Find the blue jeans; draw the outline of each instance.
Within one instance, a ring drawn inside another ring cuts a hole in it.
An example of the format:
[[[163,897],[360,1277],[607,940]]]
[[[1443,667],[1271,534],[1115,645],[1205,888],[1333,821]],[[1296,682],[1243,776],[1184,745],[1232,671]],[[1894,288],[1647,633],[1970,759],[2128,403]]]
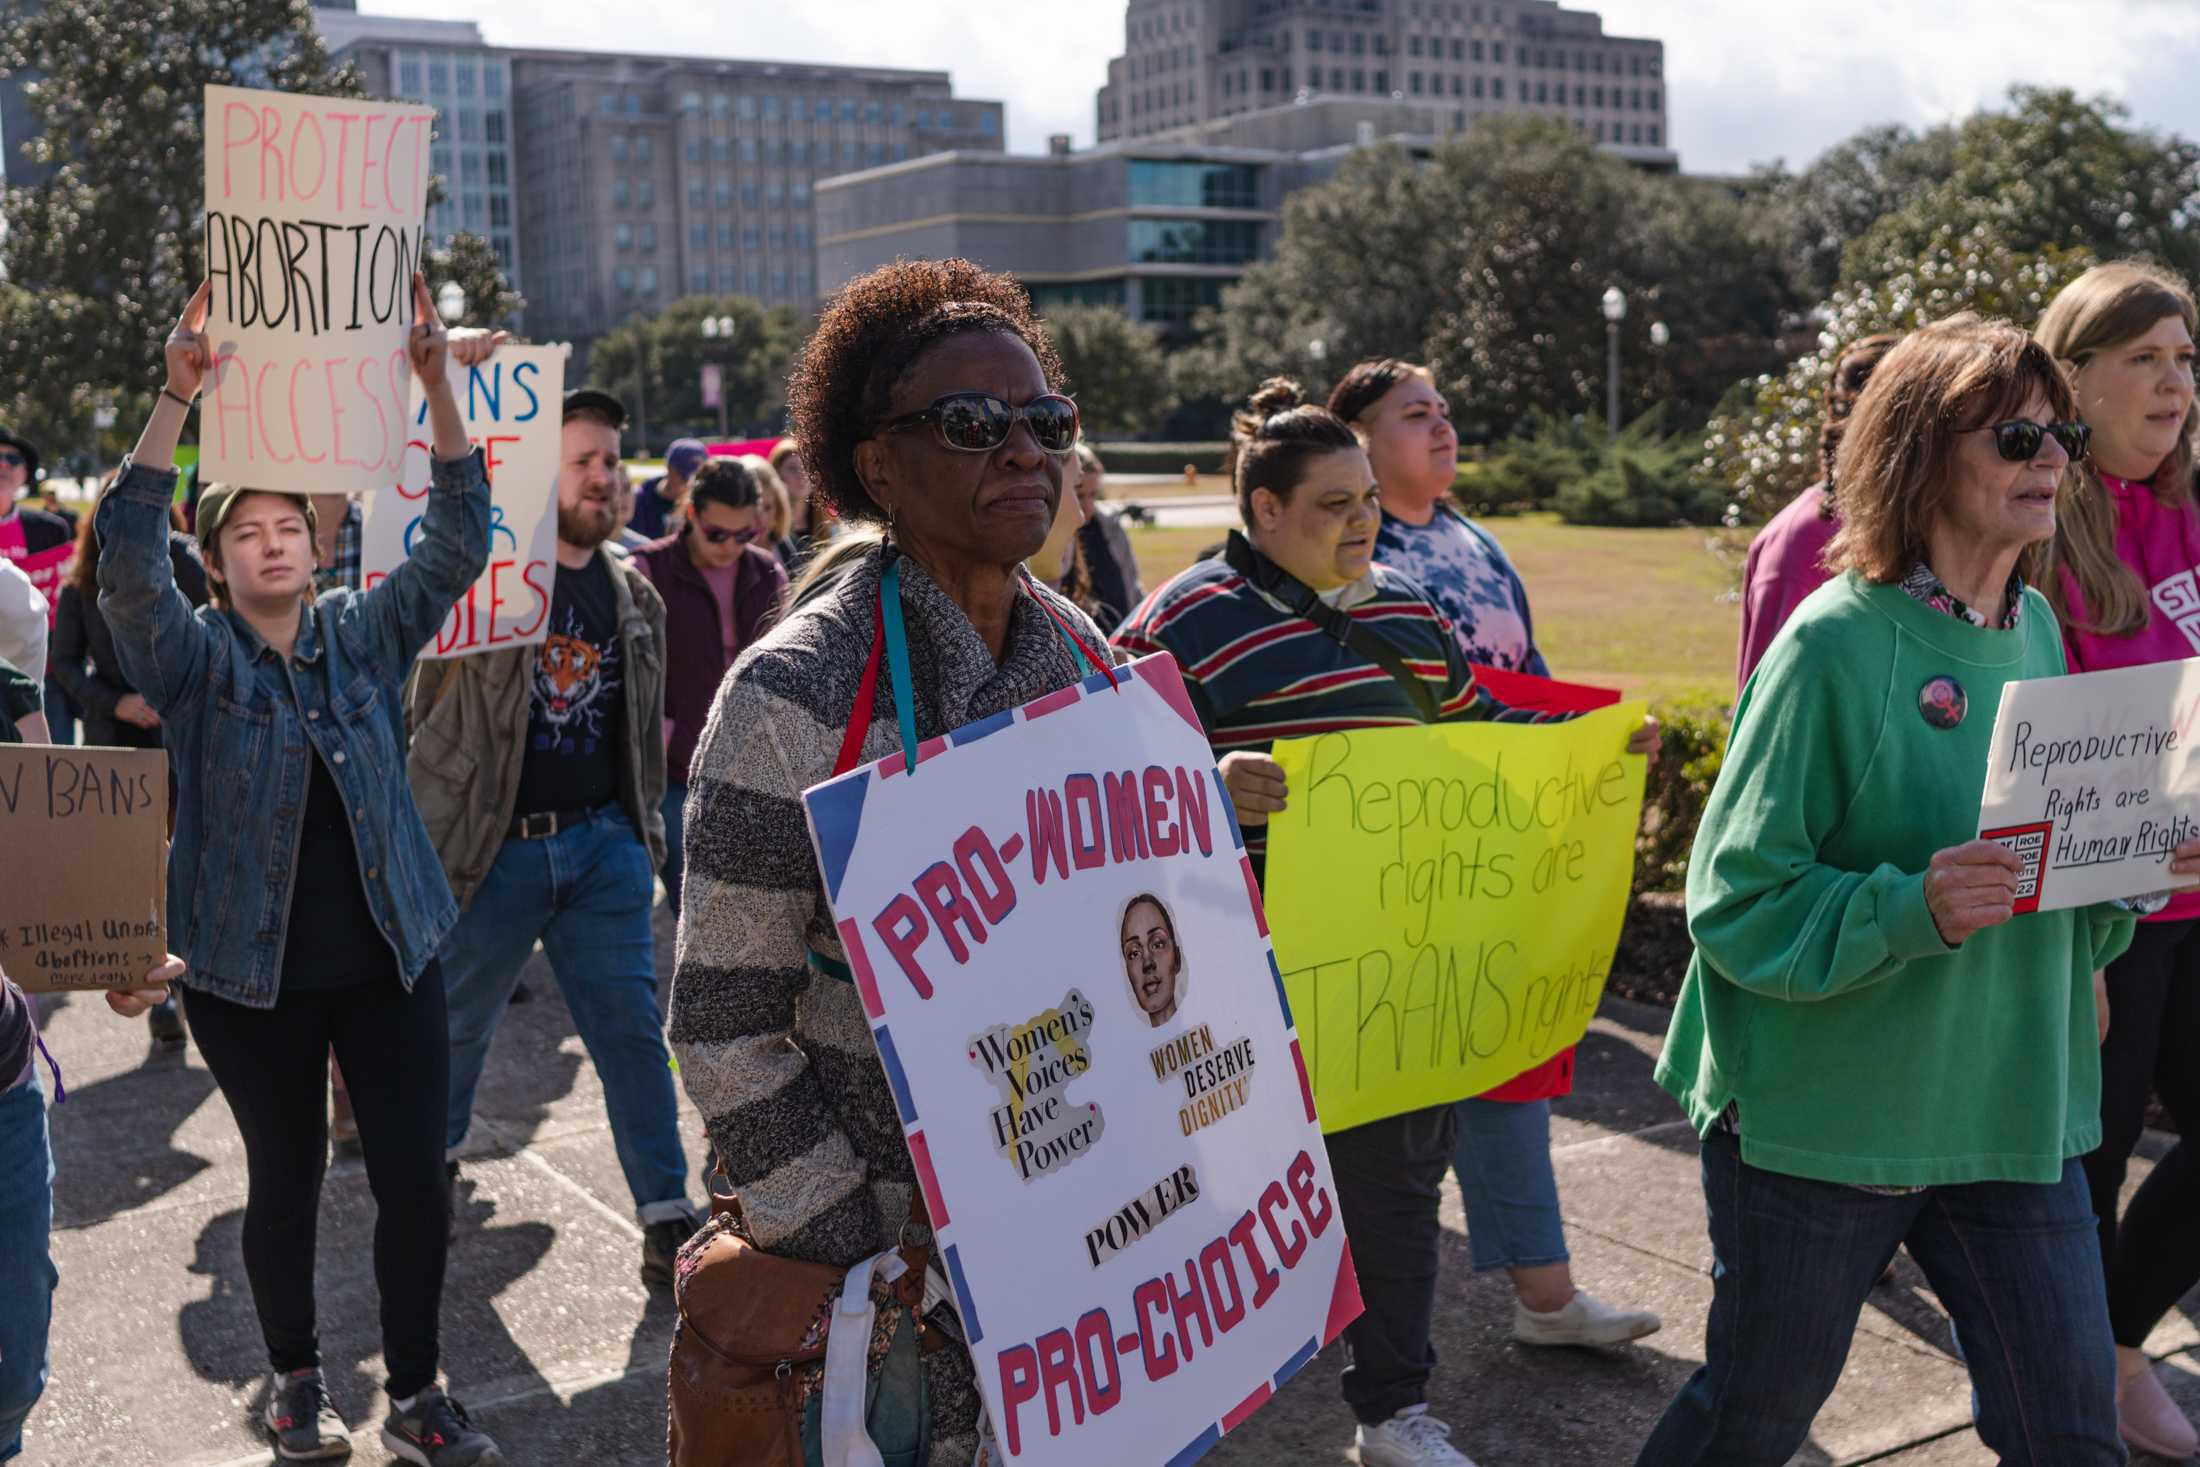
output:
[[[44,679],[43,702],[48,724],[50,742],[56,745],[73,745],[76,741],[76,719],[66,691],[58,681],[49,675]]]
[[[1864,1300],[1898,1245],[1905,1243],[1953,1319],[1973,1384],[1973,1415],[1981,1441],[2008,1467],[2108,1467],[2128,1461],[2117,1432],[2115,1360],[2092,1211],[2082,1168],[2073,1158],[2056,1184],[1981,1182],[1893,1197],[1767,1171],[1742,1162],[1737,1138],[1715,1131],[1701,1143],[1702,1171],[1715,1264],[1705,1361],[1670,1404],[1638,1458],[1638,1467],[1781,1467],[1802,1447],[1817,1412],[1840,1377]]]
[[[680,911],[684,862],[684,807],[688,792],[686,783],[668,780],[661,808],[665,827],[667,858],[662,873],[669,908],[676,918]]]
[[[655,950],[651,920],[655,876],[645,845],[622,810],[611,804],[584,822],[541,840],[507,839],[442,951],[450,1037],[450,1091],[447,1148],[453,1154],[465,1141],[486,1053],[522,967],[539,937],[574,1022],[600,1077],[618,1159],[643,1223],[691,1216],[673,1080],[656,990]]]
[[[1477,1272],[1542,1266],[1569,1261],[1549,1148],[1550,1101],[1518,1103],[1472,1098],[1458,1102],[1459,1134],[1454,1163],[1466,1214],[1473,1270]]]
[[[59,1279],[49,1252],[53,1169],[43,1096],[35,1074],[26,1082],[0,1092],[0,1463],[20,1453],[22,1426],[46,1385],[52,1293]]]

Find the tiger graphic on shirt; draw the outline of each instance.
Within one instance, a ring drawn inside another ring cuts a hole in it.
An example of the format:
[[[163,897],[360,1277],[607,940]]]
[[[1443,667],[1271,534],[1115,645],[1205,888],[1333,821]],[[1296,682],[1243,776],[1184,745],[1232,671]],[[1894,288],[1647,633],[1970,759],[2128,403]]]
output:
[[[569,754],[593,753],[604,736],[606,714],[620,687],[617,641],[600,647],[587,638],[578,614],[569,608],[541,646],[532,671],[530,720],[534,748]]]

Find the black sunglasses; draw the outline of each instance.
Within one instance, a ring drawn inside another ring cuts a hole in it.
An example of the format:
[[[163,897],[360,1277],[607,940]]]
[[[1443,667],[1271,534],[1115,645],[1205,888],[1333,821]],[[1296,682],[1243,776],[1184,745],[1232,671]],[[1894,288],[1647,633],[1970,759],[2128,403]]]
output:
[[[28,461],[24,455],[14,450],[0,449],[0,465],[11,467],[21,467],[26,465]]]
[[[1079,413],[1072,399],[1058,394],[1041,395],[1020,409],[991,394],[973,391],[944,394],[925,409],[891,418],[877,430],[886,434],[929,424],[937,427],[939,439],[949,449],[965,452],[990,452],[1001,447],[1018,421],[1027,421],[1040,448],[1051,454],[1064,454],[1072,450],[1078,437]]]
[[[736,530],[708,526],[698,522],[695,527],[705,540],[714,545],[723,544],[730,540],[746,545],[754,541],[761,532],[761,526],[752,526]]]
[[[2013,462],[2025,462],[2037,457],[2045,437],[2052,436],[2072,462],[2082,461],[2088,456],[2091,433],[2090,425],[2074,421],[2055,422],[2043,425],[2029,420],[2018,419],[1994,424],[1974,431],[1989,431],[1994,434],[2000,458]]]

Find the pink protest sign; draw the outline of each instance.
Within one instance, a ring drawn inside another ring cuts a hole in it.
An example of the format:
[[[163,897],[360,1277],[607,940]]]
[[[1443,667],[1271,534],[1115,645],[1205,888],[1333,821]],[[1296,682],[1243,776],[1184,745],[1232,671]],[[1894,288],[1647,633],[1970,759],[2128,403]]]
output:
[[[205,89],[205,252],[212,289],[208,325],[217,364],[201,406],[202,473],[208,481],[303,492],[369,491],[397,481],[405,452],[410,384],[405,342],[415,314],[411,278],[422,257],[433,108],[212,86]]]

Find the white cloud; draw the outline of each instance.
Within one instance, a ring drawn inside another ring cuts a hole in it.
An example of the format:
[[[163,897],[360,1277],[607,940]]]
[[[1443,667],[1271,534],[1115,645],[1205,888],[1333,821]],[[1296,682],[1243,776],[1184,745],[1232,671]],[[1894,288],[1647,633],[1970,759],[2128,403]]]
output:
[[[1611,33],[1654,36],[1666,42],[1672,140],[1691,171],[1729,172],[1780,156],[1796,166],[1867,124],[1892,121],[1925,126],[2000,102],[2015,82],[2065,86],[2126,99],[2142,124],[2200,136],[2200,94],[2188,82],[2200,57],[2200,4],[2192,0],[1624,0],[1568,0],[1573,7],[1599,10]],[[1050,133],[1067,132],[1081,145],[1092,142],[1094,95],[1123,39],[1121,0],[1060,0],[1046,5],[1011,5],[990,0],[739,0],[732,7],[635,5],[612,10],[599,0],[366,0],[370,12],[478,20],[491,43],[947,70],[958,96],[1005,102],[1012,150],[1038,152]]]

